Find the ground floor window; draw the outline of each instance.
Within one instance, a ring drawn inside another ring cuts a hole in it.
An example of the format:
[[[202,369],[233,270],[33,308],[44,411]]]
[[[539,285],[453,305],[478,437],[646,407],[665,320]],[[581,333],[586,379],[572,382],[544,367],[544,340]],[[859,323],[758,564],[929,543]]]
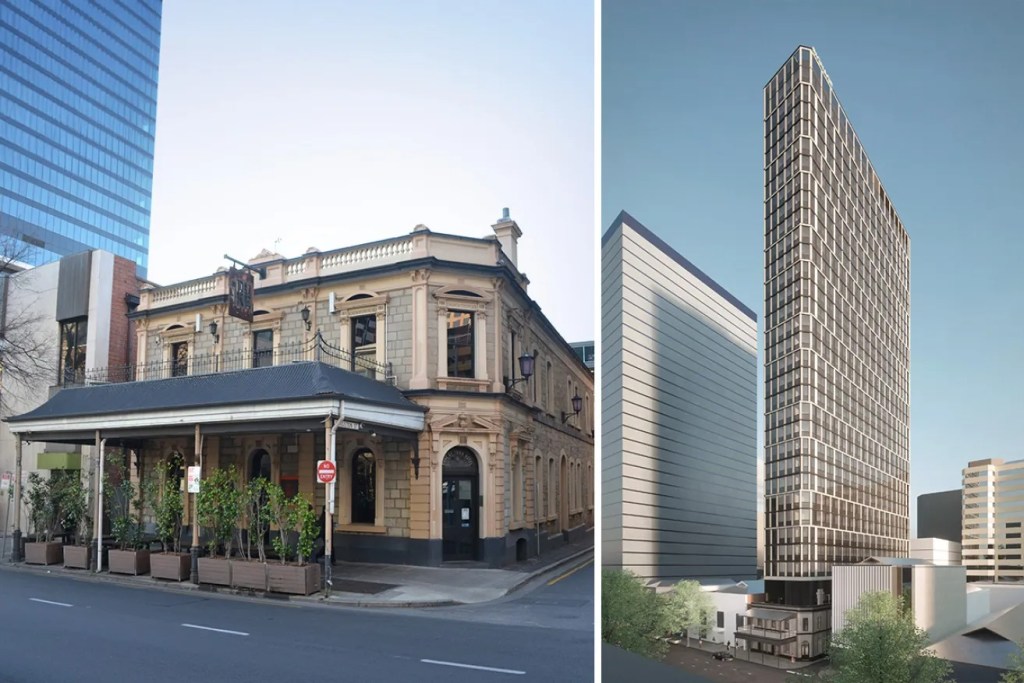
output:
[[[353,457],[352,470],[351,523],[356,524],[374,524],[376,520],[376,463],[374,454],[367,449],[356,452]]]

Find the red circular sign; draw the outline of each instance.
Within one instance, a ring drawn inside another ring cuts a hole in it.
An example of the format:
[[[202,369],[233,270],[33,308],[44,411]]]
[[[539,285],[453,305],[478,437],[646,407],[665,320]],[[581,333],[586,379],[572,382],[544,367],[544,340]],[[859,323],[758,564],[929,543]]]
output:
[[[328,484],[334,482],[336,475],[336,467],[334,463],[326,460],[318,461],[317,470],[317,477],[320,483]]]

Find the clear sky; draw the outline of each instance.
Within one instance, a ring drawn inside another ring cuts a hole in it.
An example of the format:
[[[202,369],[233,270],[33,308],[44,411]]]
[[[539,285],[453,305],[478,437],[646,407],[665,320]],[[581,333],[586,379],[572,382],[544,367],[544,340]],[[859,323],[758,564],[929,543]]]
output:
[[[918,494],[961,487],[961,470],[969,460],[993,457],[1024,459],[1024,347],[1024,223],[1020,201],[1024,195],[1024,63],[1024,4],[1013,0],[824,2],[817,0],[646,1],[605,0],[602,15],[602,226],[607,227],[621,208],[628,211],[754,310],[763,311],[763,86],[800,43],[815,46],[850,119],[911,237],[912,320],[911,385],[912,521]]]
[[[434,2],[309,0],[177,0],[164,3],[156,142],[149,278],[163,285],[205,275],[226,264],[223,253],[248,260],[265,247],[293,258],[313,246],[326,250],[404,234],[421,223],[437,231],[485,238],[506,206],[524,231],[519,244],[519,266],[531,280],[530,293],[569,342],[594,338],[594,9],[591,0]]]

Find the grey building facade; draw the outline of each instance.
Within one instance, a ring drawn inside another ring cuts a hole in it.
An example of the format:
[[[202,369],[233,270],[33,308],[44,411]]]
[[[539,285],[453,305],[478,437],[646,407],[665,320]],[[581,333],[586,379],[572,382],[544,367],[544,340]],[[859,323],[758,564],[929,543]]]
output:
[[[909,550],[909,387],[910,243],[908,235],[852,127],[814,48],[800,46],[765,86],[764,130],[765,134],[765,406],[766,600],[779,622],[795,618],[812,630],[792,639],[782,631],[763,636],[747,631],[753,649],[809,659],[823,654],[828,643],[831,565],[857,563],[870,556],[907,557]]]
[[[918,496],[917,523],[917,538],[936,538],[962,543],[963,489],[954,490],[924,494]]]
[[[605,234],[602,243],[602,554],[604,567],[627,569],[650,581],[695,578],[749,579],[756,576],[756,438],[757,406],[756,315],[636,220],[623,211]]]

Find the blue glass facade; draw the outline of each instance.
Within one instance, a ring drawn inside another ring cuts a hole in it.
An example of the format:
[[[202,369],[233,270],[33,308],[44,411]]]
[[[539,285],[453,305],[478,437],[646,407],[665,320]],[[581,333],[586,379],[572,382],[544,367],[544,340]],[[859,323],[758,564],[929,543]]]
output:
[[[101,248],[134,261],[141,276],[147,271],[162,0],[0,0],[0,181],[0,233],[16,237],[28,246],[24,260],[36,265],[91,248]]]

